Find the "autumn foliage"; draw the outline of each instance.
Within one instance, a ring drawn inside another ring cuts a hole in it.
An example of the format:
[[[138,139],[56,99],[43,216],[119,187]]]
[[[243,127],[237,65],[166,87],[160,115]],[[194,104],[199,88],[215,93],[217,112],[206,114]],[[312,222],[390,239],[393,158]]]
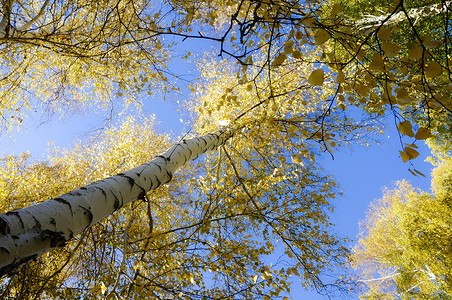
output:
[[[228,127],[234,134],[223,145],[188,165],[167,184],[122,209],[77,236],[64,247],[48,253],[0,279],[0,298],[54,298],[81,299],[95,297],[145,299],[287,299],[293,282],[327,295],[336,291],[354,291],[364,279],[352,280],[345,274],[350,252],[345,246],[349,240],[336,235],[329,220],[335,198],[340,194],[336,181],[321,168],[318,158],[359,143],[366,145],[386,130],[380,121],[390,118],[401,139],[400,158],[414,175],[424,175],[415,169],[413,162],[419,155],[418,145],[425,140],[434,141],[439,149],[451,139],[451,111],[450,2],[429,0],[325,1],[178,1],[1,1],[0,5],[0,110],[2,133],[13,132],[32,112],[67,115],[86,110],[108,111],[110,122],[96,139],[78,143],[71,149],[53,149],[46,161],[34,162],[28,154],[4,157],[0,163],[1,213],[55,197],[147,161],[175,142]],[[366,261],[372,255],[397,257],[412,234],[418,244],[410,244],[408,259],[402,256],[396,274],[379,265],[365,274],[367,281],[377,272],[398,279],[382,289],[402,287],[413,294],[412,285],[425,282],[426,295],[448,294],[447,272],[430,261],[435,257],[446,260],[446,255],[432,256],[435,241],[424,237],[446,227],[447,221],[433,207],[446,208],[449,192],[445,180],[434,196],[418,193],[402,182],[396,191],[385,194],[383,203],[374,207],[367,222],[369,234],[354,260]],[[158,133],[152,117],[144,116],[142,107],[155,96],[180,99],[180,92],[191,95],[180,105],[191,116],[189,132],[178,138]],[[188,83],[170,67],[187,61],[200,77]],[[438,217],[438,222],[417,232],[409,221],[419,209],[427,214],[415,218],[421,226]],[[184,49],[184,42],[203,41],[210,46],[192,53]],[[373,212],[388,214],[390,224],[380,221]],[[424,266],[413,276],[413,261]],[[397,241],[378,234],[386,229]],[[433,275],[447,278],[429,283]],[[440,151],[447,157],[448,146]]]

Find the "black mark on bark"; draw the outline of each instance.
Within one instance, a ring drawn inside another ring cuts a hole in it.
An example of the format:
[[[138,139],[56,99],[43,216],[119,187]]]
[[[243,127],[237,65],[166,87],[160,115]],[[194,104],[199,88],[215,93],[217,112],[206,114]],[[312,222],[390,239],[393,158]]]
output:
[[[87,227],[90,225],[91,225],[93,219],[93,215],[91,211],[87,208],[82,206],[78,206],[84,210],[83,214],[88,217],[89,223],[89,225]]]
[[[43,241],[47,239],[50,239],[50,246],[53,248],[57,247],[61,247],[65,246],[66,242],[66,240],[64,237],[63,232],[58,231],[60,232],[49,230],[45,230],[41,232],[41,237]]]
[[[9,234],[10,232],[10,228],[6,221],[0,216],[0,234]]]
[[[2,252],[6,252],[8,254],[12,253],[6,248],[2,246],[0,246],[0,251]]]
[[[168,178],[168,180],[162,184],[165,184],[171,181],[172,179],[172,173],[168,171],[166,171]]]
[[[62,198],[58,197],[59,198],[54,198],[53,200],[58,202],[61,203],[62,203],[68,206],[72,216],[73,214],[72,207],[70,203],[71,202],[69,202]]]
[[[12,215],[18,218],[19,221],[21,225],[21,228],[24,228],[24,224],[22,219],[19,213],[20,212],[14,211],[10,211],[12,212],[8,212],[4,214],[8,216]]]
[[[120,202],[118,198],[114,193],[112,193],[115,199],[114,202],[114,209],[115,211],[119,209],[121,207]]]

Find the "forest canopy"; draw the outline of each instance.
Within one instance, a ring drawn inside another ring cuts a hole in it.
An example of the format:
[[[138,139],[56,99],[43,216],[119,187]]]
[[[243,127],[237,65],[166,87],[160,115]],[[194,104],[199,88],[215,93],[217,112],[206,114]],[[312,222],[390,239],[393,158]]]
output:
[[[413,175],[424,176],[415,167],[420,145],[426,139],[433,150],[433,159],[447,175],[450,163],[443,163],[450,154],[452,93],[450,42],[451,2],[430,0],[408,1],[278,1],[245,0],[239,1],[133,1],[26,1],[0,0],[0,128],[4,136],[12,133],[35,114],[69,116],[85,111],[107,112],[108,120],[98,134],[67,149],[54,148],[45,161],[35,161],[29,154],[5,155],[0,161],[0,242],[0,257],[14,257],[0,267],[0,298],[41,299],[82,299],[95,295],[109,299],[135,298],[184,299],[288,299],[294,276],[306,288],[328,296],[336,292],[360,292],[364,282],[378,273],[364,273],[366,279],[350,276],[347,264],[364,259],[351,253],[349,239],[337,234],[330,219],[334,201],[341,193],[336,180],[319,164],[321,158],[378,140],[388,129],[382,120],[391,120],[400,138],[399,157]],[[142,107],[158,98],[173,99],[190,115],[186,131],[179,137],[157,130],[154,118]],[[412,199],[427,209],[446,206],[450,188],[437,171],[434,176],[435,195],[416,193],[404,182],[393,193],[385,193],[404,213],[419,213],[422,209],[405,209]],[[412,256],[406,261],[391,262],[403,279],[402,286],[422,295],[450,295],[446,272],[422,260],[419,274],[446,278],[413,288],[413,276]],[[439,208],[429,217],[414,217],[427,229],[415,233],[411,225],[394,228],[399,238],[413,233],[423,241],[423,235],[440,229],[448,214],[438,215]],[[52,203],[59,218],[29,208],[38,203]],[[187,78],[174,67],[185,62],[196,71],[196,78]],[[434,259],[424,246],[412,247],[408,253]],[[141,165],[143,170],[153,168],[162,175],[127,172]],[[45,244],[45,252],[26,245],[33,234],[35,243]],[[382,220],[371,216],[369,231],[378,230]],[[108,205],[90,202],[95,189]],[[364,290],[374,296],[381,292],[366,285]],[[406,217],[395,215],[394,227]],[[435,249],[443,247],[434,239],[429,239]],[[190,43],[207,46],[188,50]],[[10,255],[28,247],[25,255]],[[398,285],[394,297],[404,297]],[[110,182],[121,181],[123,189]]]

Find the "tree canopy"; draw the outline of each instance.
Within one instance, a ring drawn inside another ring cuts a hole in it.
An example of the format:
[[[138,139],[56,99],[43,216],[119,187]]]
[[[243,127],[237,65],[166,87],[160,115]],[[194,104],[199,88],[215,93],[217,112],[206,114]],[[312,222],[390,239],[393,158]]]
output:
[[[419,155],[416,143],[434,137],[438,152],[451,138],[450,3],[446,1],[304,1],[132,1],[23,1],[5,0],[0,2],[0,101],[1,125],[4,133],[17,126],[33,111],[68,114],[80,110],[110,110],[116,113],[135,103],[127,118],[117,117],[118,126],[109,125],[99,137],[66,150],[54,150],[45,162],[33,162],[28,154],[4,157],[0,166],[2,193],[1,211],[5,212],[49,199],[144,163],[168,147],[174,138],[158,133],[153,126],[153,118],[139,113],[140,106],[157,94],[172,95],[185,88],[185,81],[169,67],[184,60],[195,61],[200,77],[187,86],[193,95],[181,105],[192,114],[191,130],[181,140],[225,128],[234,133],[223,145],[184,167],[169,184],[128,205],[73,239],[63,248],[54,250],[4,277],[1,286],[2,297],[31,298],[84,298],[95,293],[106,298],[139,297],[170,299],[267,299],[286,296],[290,289],[291,275],[299,278],[304,286],[328,294],[332,289],[349,290],[355,287],[340,276],[327,276],[344,267],[349,253],[345,245],[346,240],[336,235],[328,218],[333,209],[332,201],[339,192],[335,181],[319,165],[318,158],[357,143],[366,144],[387,130],[380,125],[383,118],[392,118],[400,136],[400,156],[414,174],[420,175],[411,162]],[[404,183],[399,190],[431,210],[427,203],[436,197],[448,198],[447,186],[442,183],[435,197],[415,193]],[[212,48],[191,53],[183,49],[186,40],[211,42]],[[424,274],[436,274],[430,262]],[[409,200],[396,202],[402,207]],[[370,222],[377,231],[379,224]]]
[[[451,159],[449,158],[440,163],[434,171],[432,181],[433,194],[422,192],[415,189],[405,181],[399,182],[394,190],[387,189],[384,193],[383,198],[372,204],[363,225],[359,244],[354,250],[352,258],[355,265],[362,273],[360,280],[364,285],[366,289],[365,297],[369,299],[446,299],[452,294],[450,278],[451,263],[450,256],[451,249],[450,245],[451,237],[450,231],[451,213],[450,199]]]

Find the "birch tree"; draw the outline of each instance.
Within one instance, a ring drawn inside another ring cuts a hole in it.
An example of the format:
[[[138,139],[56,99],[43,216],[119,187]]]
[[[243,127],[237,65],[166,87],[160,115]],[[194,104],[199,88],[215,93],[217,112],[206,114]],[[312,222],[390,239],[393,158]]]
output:
[[[102,111],[141,102],[139,95],[153,92],[157,90],[170,90],[174,88],[168,81],[169,72],[166,64],[169,59],[169,45],[159,38],[166,28],[171,26],[171,20],[165,19],[165,15],[171,12],[171,7],[162,8],[150,1],[25,1],[6,0],[0,2],[0,54],[2,67],[0,71],[1,124],[4,130],[17,126],[31,112],[36,111],[51,115],[55,113],[66,115],[80,110],[95,109]],[[177,26],[173,25],[173,30],[177,30]]]
[[[25,208],[7,213],[1,216],[2,237],[1,242],[2,259],[0,267],[1,273],[3,275],[18,266],[56,247],[64,245],[67,241],[84,230],[91,225],[98,222],[123,206],[134,200],[143,199],[146,193],[170,181],[173,173],[185,163],[196,158],[204,152],[222,145],[231,135],[231,129],[227,128],[208,135],[186,140],[172,147],[148,163],[131,170],[89,185],[48,201]]]
[[[295,275],[302,279],[302,284],[324,293],[331,287],[344,288],[344,281],[337,276],[327,284],[324,274],[341,265],[348,251],[341,245],[342,240],[331,233],[327,215],[336,192],[334,180],[323,174],[316,161],[323,152],[333,156],[337,148],[370,141],[372,133],[383,132],[377,122],[386,114],[392,115],[404,142],[400,154],[404,162],[417,157],[416,143],[435,135],[447,138],[450,114],[447,9],[438,9],[438,14],[424,14],[415,25],[411,12],[417,9],[400,0],[391,5],[379,3],[388,19],[378,19],[375,26],[364,26],[348,15],[349,7],[336,3],[285,1],[172,1],[160,3],[127,1],[109,2],[33,2],[3,1],[1,23],[4,61],[2,91],[4,124],[23,118],[22,110],[41,106],[59,109],[93,103],[95,107],[117,103],[114,96],[123,97],[126,103],[142,96],[142,92],[168,89],[164,70],[172,43],[163,38],[211,40],[220,59],[206,55],[199,61],[202,78],[191,85],[193,101],[184,103],[193,113],[192,133],[155,160],[128,172],[122,167],[135,157],[121,158],[104,149],[100,154],[87,151],[79,157],[69,151],[63,152],[58,164],[32,166],[43,173],[63,177],[64,172],[72,173],[79,184],[71,188],[56,189],[47,197],[54,200],[2,215],[1,231],[5,237],[4,253],[7,261],[2,271],[17,273],[3,282],[5,297],[28,297],[40,295],[51,297],[83,297],[90,293],[102,294],[106,297],[220,298],[261,298],[276,297],[289,290],[288,276]],[[193,175],[185,175],[175,190],[165,196],[165,205],[150,198],[149,190],[168,181],[181,164],[213,148],[199,164],[192,165]],[[114,170],[107,170],[108,159],[96,164],[96,169],[106,170],[92,177],[85,174],[96,171],[85,162],[106,153],[115,158]],[[72,248],[62,248],[54,258],[49,254],[20,269],[14,268],[39,254],[68,242]],[[266,264],[265,258],[276,250],[281,248],[286,256],[275,265]],[[4,159],[31,175],[33,170],[22,164],[24,157]],[[28,247],[14,247],[29,242],[38,252],[8,254]],[[64,208],[60,216],[49,215],[49,205]],[[77,218],[73,223],[63,222],[65,215]],[[93,242],[86,252],[82,250],[86,240]],[[22,203],[11,198],[11,209]],[[130,150],[137,137],[123,146]],[[15,180],[6,175],[6,188]],[[34,282],[32,290],[20,282]],[[404,11],[406,18],[391,18]],[[75,167],[81,161],[87,170]],[[445,30],[434,30],[439,23]],[[35,189],[37,196],[45,189]]]
[[[336,66],[338,83],[342,82],[344,90],[352,102],[360,101],[364,104],[363,108],[372,114],[391,114],[403,140],[407,140],[401,150],[401,157],[404,162],[414,159],[418,154],[414,147],[410,146],[416,131],[412,128],[419,126],[420,130],[418,137],[429,137],[433,131],[449,140],[450,124],[450,74],[448,50],[450,46],[448,37],[450,18],[449,13],[450,3],[445,1],[378,1],[374,3],[355,1],[344,3],[334,0],[328,8],[323,11],[321,21],[326,27],[318,31],[318,41],[327,46],[327,61]]]
[[[144,172],[137,178],[137,167],[131,171],[126,170],[151,156],[149,141],[159,140],[149,128],[142,128],[149,120],[137,120],[138,124],[129,119],[120,130],[111,130],[97,143],[56,152],[47,164],[30,164],[26,158],[5,157],[2,173],[9,176],[2,181],[6,208],[25,206],[40,199],[60,198],[2,215],[2,230],[11,232],[3,234],[2,247],[12,237],[15,244],[23,236],[37,235],[39,244],[58,248],[18,268],[16,264],[23,263],[34,255],[29,253],[3,268],[2,272],[10,271],[2,284],[2,297],[57,297],[76,298],[96,294],[105,296],[183,298],[206,297],[262,298],[287,295],[290,290],[290,277],[300,278],[306,287],[317,288],[322,294],[340,287],[341,281],[327,282],[324,277],[332,267],[342,264],[347,251],[342,246],[342,240],[331,232],[326,211],[333,210],[329,200],[334,198],[335,184],[314,162],[304,158],[294,162],[284,160],[297,149],[290,143],[284,149],[269,136],[257,144],[247,128],[234,129],[234,136],[226,127],[216,134],[200,138],[188,139],[163,154],[171,156],[169,161],[159,157],[153,162],[142,165],[141,169],[158,170],[145,185]],[[81,206],[92,209],[92,219],[82,207],[78,221],[70,222],[54,209],[45,209],[44,214],[31,219],[35,224],[28,233],[20,234],[24,226],[12,224],[30,215],[24,212],[45,206],[62,204],[63,210],[67,210],[70,202],[73,215],[69,211],[66,217],[77,217],[76,197],[80,193],[86,193]],[[199,162],[178,174],[170,170],[174,180],[171,184],[163,185],[169,178],[164,165],[177,163],[176,153],[188,145],[194,147],[182,161],[197,156],[195,141],[205,140],[199,144],[201,149],[222,145]],[[117,172],[123,173],[62,196],[60,194]],[[271,264],[268,258],[276,252],[286,254]],[[160,188],[144,196],[143,188],[157,187],[158,181],[162,184]],[[95,219],[116,210],[113,214],[95,225]],[[51,245],[52,237],[58,236],[61,243]],[[106,189],[107,183],[112,192],[106,191],[106,196],[96,186]],[[73,225],[84,232],[77,236]],[[168,146],[164,138],[159,148]],[[117,186],[120,181],[125,187],[124,191]],[[107,205],[105,198],[110,196],[112,202]],[[8,259],[9,255],[2,255],[2,261]],[[126,199],[139,200],[129,204]],[[276,151],[281,151],[281,156],[275,156]]]
[[[355,266],[360,272],[360,281],[364,286],[363,297],[371,299],[408,299],[417,298],[440,299],[448,298],[451,294],[450,267],[450,239],[450,197],[451,163],[450,158],[442,161],[434,171],[432,180],[433,194],[416,190],[405,181],[398,183],[395,189],[386,189],[382,198],[372,204],[362,225],[359,243],[354,250],[352,258]]]

